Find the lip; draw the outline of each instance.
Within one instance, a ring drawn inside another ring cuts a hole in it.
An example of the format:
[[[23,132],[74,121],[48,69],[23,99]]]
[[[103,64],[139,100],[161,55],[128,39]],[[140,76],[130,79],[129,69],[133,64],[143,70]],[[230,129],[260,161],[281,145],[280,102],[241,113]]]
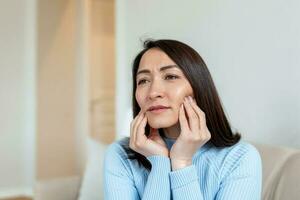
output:
[[[169,107],[161,105],[156,105],[154,106],[150,106],[147,111],[159,110],[160,109],[165,109],[169,108]]]
[[[154,114],[159,114],[169,109],[170,108],[163,108],[159,109],[155,109],[148,112],[150,112]]]
[[[152,113],[161,113],[165,111],[171,107],[169,107],[161,105],[157,105],[149,107],[147,111],[151,112]]]

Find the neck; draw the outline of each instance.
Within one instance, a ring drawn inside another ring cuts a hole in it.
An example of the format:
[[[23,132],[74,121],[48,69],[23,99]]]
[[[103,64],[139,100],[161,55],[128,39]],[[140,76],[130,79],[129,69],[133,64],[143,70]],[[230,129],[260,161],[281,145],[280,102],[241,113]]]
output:
[[[180,134],[180,125],[181,124],[177,123],[176,124],[170,127],[162,129],[164,130],[164,133],[167,138],[173,139],[177,139]]]

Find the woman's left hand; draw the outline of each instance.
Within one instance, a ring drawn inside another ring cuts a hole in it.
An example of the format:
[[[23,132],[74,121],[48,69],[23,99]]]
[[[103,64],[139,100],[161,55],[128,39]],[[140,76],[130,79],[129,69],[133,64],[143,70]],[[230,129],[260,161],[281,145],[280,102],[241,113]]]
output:
[[[185,98],[184,102],[180,109],[179,114],[179,120],[181,132],[175,143],[173,145],[170,151],[170,157],[172,166],[172,170],[176,170],[191,165],[193,156],[198,149],[203,146],[206,142],[210,140],[211,135],[206,125],[205,113],[199,108],[194,100],[190,96]],[[185,114],[186,109],[187,118]]]

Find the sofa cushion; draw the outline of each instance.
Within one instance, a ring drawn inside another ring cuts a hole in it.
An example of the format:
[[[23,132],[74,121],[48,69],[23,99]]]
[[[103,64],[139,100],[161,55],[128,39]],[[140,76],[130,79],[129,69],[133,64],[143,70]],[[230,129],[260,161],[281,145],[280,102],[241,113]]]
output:
[[[263,174],[262,193],[262,199],[267,200],[274,200],[275,196],[275,191],[276,193],[278,183],[281,178],[283,169],[285,169],[287,162],[297,151],[296,149],[295,149],[284,147],[273,146],[264,144],[257,144],[252,142],[258,150],[260,153],[262,160],[263,169],[262,170]]]
[[[299,172],[300,166],[300,152],[299,152],[295,154],[289,157],[289,158],[284,165],[282,170],[276,190],[274,197],[274,200],[280,200],[284,199],[295,200],[299,200],[300,196],[300,170]]]
[[[84,173],[82,182],[81,187],[79,193],[79,200],[99,200],[103,199],[102,174],[103,164],[103,159],[105,151],[107,145],[102,144],[94,140],[90,139],[89,139],[87,144],[88,148],[88,156],[86,168]]]

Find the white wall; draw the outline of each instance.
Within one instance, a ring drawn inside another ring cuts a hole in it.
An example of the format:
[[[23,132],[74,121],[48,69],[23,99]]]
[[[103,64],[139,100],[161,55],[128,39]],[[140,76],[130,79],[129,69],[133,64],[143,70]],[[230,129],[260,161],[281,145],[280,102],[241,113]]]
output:
[[[11,194],[26,193],[31,193],[34,177],[35,125],[35,45],[35,4],[34,0],[17,1],[18,0],[12,0],[8,1],[1,1],[0,12],[0,83],[0,178],[0,198]]]
[[[149,1],[132,0],[128,1],[116,0],[117,19],[116,32],[117,38],[117,134],[128,134],[123,122],[131,105],[131,80],[130,76],[133,57],[141,48],[141,40],[149,37],[157,39],[168,38],[180,40],[187,43],[198,51],[206,62],[212,74],[226,111],[233,127],[242,132],[242,136],[246,139],[264,143],[286,145],[300,148],[300,67],[300,28],[299,17],[300,1],[290,0],[249,0],[245,1],[231,0],[218,1],[192,0],[183,1],[177,0],[169,0],[161,1],[157,0]]]

